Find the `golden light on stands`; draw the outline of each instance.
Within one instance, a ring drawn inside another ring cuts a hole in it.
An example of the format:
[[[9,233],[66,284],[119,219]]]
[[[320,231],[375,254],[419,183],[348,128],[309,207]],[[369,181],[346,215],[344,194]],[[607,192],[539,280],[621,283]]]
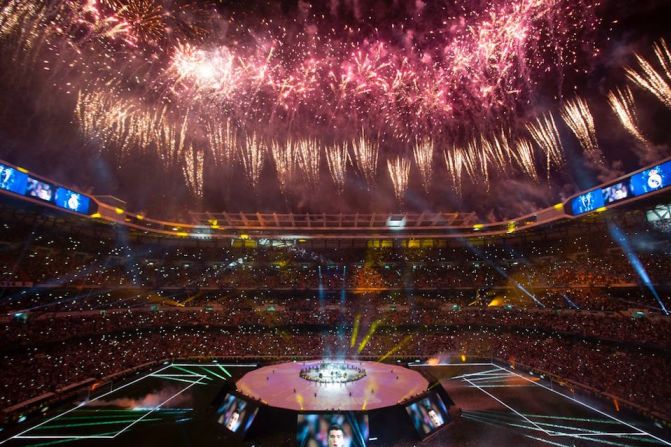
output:
[[[21,172],[26,174],[30,172],[27,169],[20,167],[17,166],[16,169]]]
[[[607,207],[603,206],[605,207],[600,207],[595,210],[597,213],[601,213],[606,211],[607,209]]]
[[[563,203],[559,203],[553,206],[553,207],[555,210],[562,211],[564,210],[564,205]]]
[[[90,217],[95,219],[100,218],[103,216],[98,212],[94,213],[90,216]]]
[[[507,226],[507,234],[509,234],[513,233],[516,229],[517,225],[516,222],[509,222]]]
[[[137,214],[136,217],[139,220],[144,220],[145,216],[142,214]]]
[[[119,208],[115,208],[115,213],[119,215],[124,214],[125,211],[123,209]]]
[[[482,229],[483,227],[484,229],[484,224],[477,224],[473,225],[473,231],[478,231]]]

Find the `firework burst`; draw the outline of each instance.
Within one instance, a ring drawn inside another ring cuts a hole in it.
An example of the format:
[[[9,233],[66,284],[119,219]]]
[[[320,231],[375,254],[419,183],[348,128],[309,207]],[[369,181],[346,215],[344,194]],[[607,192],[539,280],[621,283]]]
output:
[[[245,143],[240,153],[242,163],[246,176],[254,188],[258,186],[265,158],[265,147],[255,133],[250,136],[247,136]]]
[[[347,164],[349,157],[348,147],[344,144],[336,144],[326,148],[326,158],[330,174],[337,189],[340,194],[344,192]]]
[[[627,87],[623,89],[617,89],[608,93],[608,101],[612,109],[627,132],[637,140],[642,146],[646,147],[650,145],[647,139],[644,137],[639,128],[634,98],[630,88]]]
[[[204,172],[204,163],[205,155],[204,151],[195,150],[190,147],[184,154],[183,172],[187,185],[194,195],[199,198],[203,198]]]
[[[318,184],[319,180],[321,157],[320,154],[320,147],[316,140],[310,139],[301,140],[296,144],[298,163],[306,182],[310,186],[314,186]]]
[[[638,63],[638,69],[627,68],[626,72],[628,79],[641,88],[649,92],[659,99],[666,107],[671,108],[671,86],[669,83],[671,80],[671,53],[665,41],[663,40],[654,45],[654,51],[662,71],[658,71],[653,65],[640,55],[635,56]]]
[[[559,134],[552,114],[550,112],[544,116],[537,118],[535,122],[531,123],[526,126],[529,133],[538,146],[543,152],[546,158],[547,175],[549,179],[551,165],[560,166],[564,163],[563,154],[563,148]]]
[[[593,117],[585,100],[579,97],[577,97],[572,100],[567,101],[564,105],[561,111],[561,116],[567,125],[578,139],[584,151],[589,154],[600,154]]]
[[[427,139],[415,144],[413,148],[413,153],[414,159],[420,173],[422,180],[422,185],[428,194],[431,183],[433,172],[433,165],[434,143],[431,139]]]
[[[353,140],[351,144],[353,153],[354,154],[353,159],[362,177],[369,187],[373,185],[376,179],[377,173],[378,159],[379,149],[376,143],[366,138],[365,134],[362,132],[359,138]]]
[[[397,159],[387,161],[387,167],[392,183],[395,196],[399,202],[402,202],[408,187],[410,168],[411,164],[409,160],[401,158],[395,158]]]
[[[270,147],[272,156],[274,161],[281,190],[286,194],[290,182],[295,175],[297,164],[297,156],[296,149],[292,141],[290,140],[282,144],[277,142],[273,142]]]

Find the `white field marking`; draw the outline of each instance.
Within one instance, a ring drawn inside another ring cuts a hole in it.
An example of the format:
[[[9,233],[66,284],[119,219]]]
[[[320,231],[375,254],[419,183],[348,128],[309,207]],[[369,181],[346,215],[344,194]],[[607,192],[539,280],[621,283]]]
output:
[[[148,412],[124,428],[118,432],[113,436],[115,438],[121,434],[126,431],[131,427],[136,424],[149,415],[157,410],[163,405],[173,399],[201,381],[202,379],[197,380],[199,381],[194,382],[185,388],[175,394],[169,398],[153,408]]]
[[[517,376],[525,380],[570,400],[579,404],[596,412],[632,429],[633,429],[640,433],[648,436],[666,445],[671,446],[671,442],[665,440],[649,433],[631,424],[621,420],[605,412],[595,408],[570,396],[568,396],[544,385],[538,382],[535,382],[515,372],[509,370],[498,365],[492,364],[492,365]]]
[[[68,410],[42,422],[12,437],[0,442],[1,445],[12,439],[17,438],[28,438],[22,435],[36,428],[46,424],[62,416],[78,409],[87,405],[91,402],[95,401],[104,397],[119,390],[129,386],[138,382],[145,379],[155,373],[160,372],[170,367],[172,365],[167,365],[159,370],[148,374],[142,377],[120,387],[103,394],[93,399],[83,402],[69,410]],[[91,439],[91,436],[86,438]],[[67,438],[72,438],[70,437],[64,437]],[[61,437],[60,439],[65,439]]]
[[[534,422],[510,406],[482,388],[468,379],[462,379],[481,391],[500,403],[510,410],[535,427],[540,431],[547,434],[549,433],[546,430],[542,428]]]

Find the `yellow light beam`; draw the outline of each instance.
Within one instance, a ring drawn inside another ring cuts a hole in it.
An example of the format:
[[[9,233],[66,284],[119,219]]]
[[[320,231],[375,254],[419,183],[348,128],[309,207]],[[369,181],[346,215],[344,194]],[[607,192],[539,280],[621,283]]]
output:
[[[410,342],[413,336],[411,335],[406,335],[408,336],[404,337],[402,341],[385,354],[378,359],[378,363],[383,361],[396,352],[402,348],[408,343]]]
[[[358,337],[358,333],[360,320],[360,315],[357,315],[355,319],[354,324],[352,335],[351,337],[350,348],[353,348],[356,343]]]
[[[361,353],[372,336],[375,332],[378,326],[382,321],[383,320],[377,320],[372,323],[372,324],[368,332],[360,344],[358,348],[358,353]]]

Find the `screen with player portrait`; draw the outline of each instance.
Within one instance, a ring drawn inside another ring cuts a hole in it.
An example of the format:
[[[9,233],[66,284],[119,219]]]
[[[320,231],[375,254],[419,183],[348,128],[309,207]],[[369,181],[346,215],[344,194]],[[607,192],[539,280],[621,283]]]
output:
[[[408,414],[415,429],[421,438],[425,438],[445,426],[449,420],[447,408],[439,395],[435,393],[433,393],[410,404],[405,407]]]
[[[608,204],[623,200],[629,197],[629,189],[626,182],[621,182],[616,184],[603,188],[603,195],[605,204]]]
[[[56,189],[55,200],[56,205],[67,210],[85,214],[89,213],[90,203],[90,199],[86,196],[80,193],[75,192],[65,188],[61,187]]]
[[[360,413],[345,412],[340,413],[298,414],[298,429],[297,436],[298,446],[303,447],[366,447],[369,434],[368,415]]]
[[[225,397],[223,402],[217,410],[217,422],[222,425],[228,430],[241,436],[245,434],[251,425],[258,411],[258,407],[244,399],[229,393]]]
[[[36,198],[44,201],[51,202],[53,198],[54,191],[54,187],[50,184],[36,179],[28,176],[27,181],[27,187],[26,194],[27,196]]]

